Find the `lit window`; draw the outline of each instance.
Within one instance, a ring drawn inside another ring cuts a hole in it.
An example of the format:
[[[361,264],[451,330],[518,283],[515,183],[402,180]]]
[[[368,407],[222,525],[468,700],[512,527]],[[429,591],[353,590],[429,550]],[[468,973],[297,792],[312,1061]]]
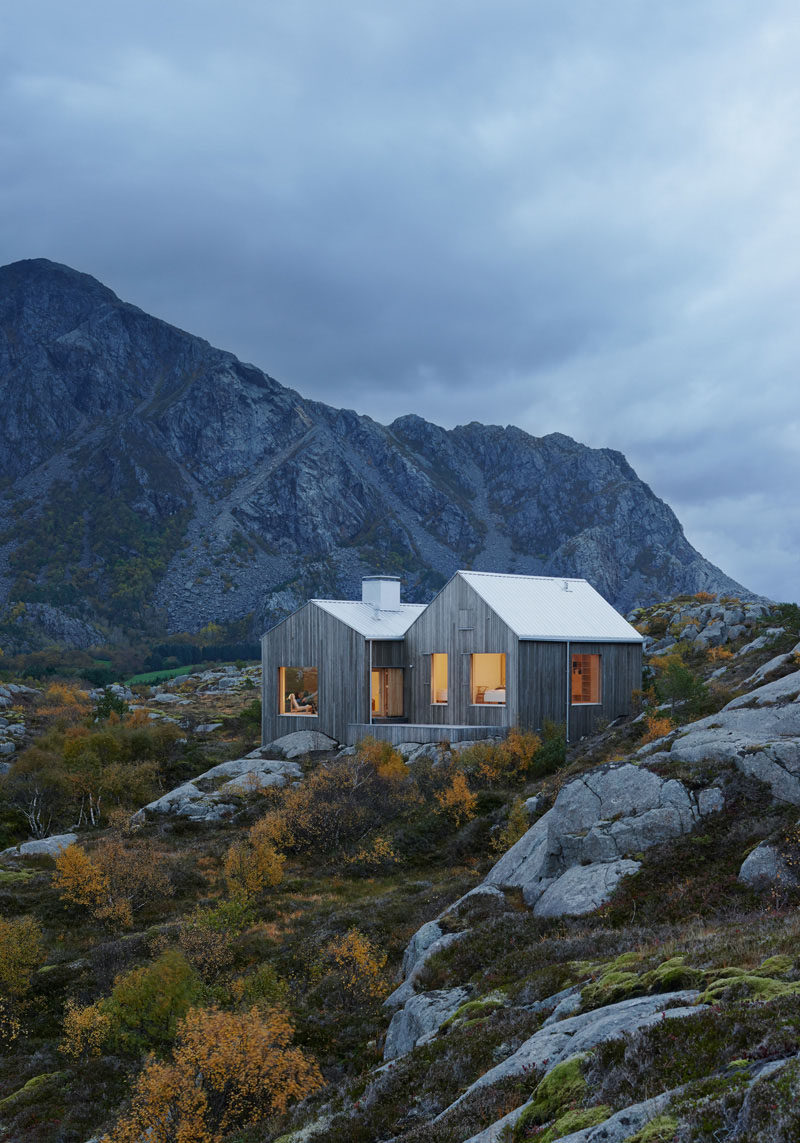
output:
[[[278,671],[279,675],[279,714],[314,717],[318,715],[318,667],[280,667]]]
[[[448,703],[448,657],[446,653],[432,653],[431,658],[431,703],[435,705]]]
[[[601,656],[597,654],[573,654],[571,672],[571,705],[588,704],[599,704],[601,700]]]
[[[471,700],[473,704],[488,705],[506,705],[506,657],[504,653],[471,654]]]
[[[371,699],[373,716],[386,718],[401,717],[404,713],[403,690],[403,670],[396,668],[378,668],[372,670],[371,687]]]

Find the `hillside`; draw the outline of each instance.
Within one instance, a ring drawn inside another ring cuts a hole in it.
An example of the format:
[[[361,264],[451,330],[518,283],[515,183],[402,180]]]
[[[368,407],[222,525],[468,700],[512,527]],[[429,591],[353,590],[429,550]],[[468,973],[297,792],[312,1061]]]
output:
[[[34,259],[0,268],[0,640],[6,650],[27,650],[52,641],[83,647],[126,638],[126,632],[196,630],[210,622],[243,624],[251,637],[313,595],[356,597],[362,574],[401,573],[407,599],[425,603],[458,567],[586,577],[619,609],[699,590],[748,594],[690,546],[674,514],[637,476],[620,452],[590,449],[559,433],[535,438],[516,428],[470,424],[447,431],[412,414],[383,427],[365,416],[305,399],[256,368],[123,302],[96,280],[62,265]]]
[[[800,755],[800,613],[795,606],[768,607],[700,595],[640,610],[633,618],[648,638],[652,679],[641,697],[641,711],[564,750],[558,727],[460,751],[404,748],[405,760],[366,742],[355,754],[304,734],[257,747],[258,666],[231,666],[89,695],[65,680],[38,689],[22,678],[0,685],[5,763],[0,763],[0,1084],[0,1140],[79,1143],[112,1129],[114,1143],[139,1139],[168,1104],[181,1117],[200,1115],[212,1143],[495,1143],[535,1139],[548,1143],[791,1142],[800,1133],[800,960],[798,954]],[[17,847],[32,831],[70,835]],[[141,1111],[123,1120],[137,1082]]]

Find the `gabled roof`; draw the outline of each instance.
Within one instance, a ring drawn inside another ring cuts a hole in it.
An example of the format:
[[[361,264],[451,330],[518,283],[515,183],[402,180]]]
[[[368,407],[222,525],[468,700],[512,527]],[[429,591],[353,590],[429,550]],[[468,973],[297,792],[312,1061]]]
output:
[[[416,604],[399,604],[399,610],[381,610],[361,601],[326,600],[314,599],[310,603],[324,610],[361,634],[368,639],[383,640],[402,639],[409,626],[425,609],[426,605]]]
[[[498,616],[520,639],[537,640],[625,642],[642,642],[642,636],[584,579],[520,575],[467,571],[460,571],[455,574],[464,579]]]

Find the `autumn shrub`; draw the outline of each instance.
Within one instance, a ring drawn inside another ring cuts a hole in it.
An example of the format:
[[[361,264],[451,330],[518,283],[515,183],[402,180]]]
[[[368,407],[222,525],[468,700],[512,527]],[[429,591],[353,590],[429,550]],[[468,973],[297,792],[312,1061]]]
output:
[[[18,918],[6,919],[0,917],[0,996],[9,1001],[18,999],[28,992],[34,972],[44,958],[41,929],[39,924],[31,915]]]
[[[566,738],[564,726],[547,720],[544,725],[541,736],[533,731],[512,728],[505,739],[499,743],[479,741],[455,753],[456,764],[470,775],[474,781],[484,785],[515,784],[528,779],[547,776],[564,763],[566,755]]]
[[[246,838],[233,844],[228,850],[223,863],[223,872],[229,895],[248,901],[255,899],[267,889],[277,885],[282,881],[285,858],[278,850],[273,842],[274,828],[272,822],[262,817],[250,830]]]
[[[261,828],[275,847],[286,852],[329,854],[360,840],[371,832],[417,805],[420,799],[413,779],[401,759],[402,771],[393,758],[375,761],[356,754],[319,767],[299,787],[285,791],[280,808],[267,812]]]
[[[514,800],[510,808],[507,822],[505,826],[497,831],[492,840],[492,849],[498,853],[504,853],[523,837],[530,827],[530,819],[524,802],[521,798]]]
[[[353,855],[346,858],[346,865],[351,872],[365,876],[390,873],[399,863],[400,859],[392,842],[388,837],[380,835],[373,838],[371,842],[360,847]]]
[[[466,774],[461,770],[456,770],[449,785],[435,795],[441,812],[454,824],[458,826],[475,816],[478,799],[477,795],[469,789]]]
[[[94,918],[112,928],[125,928],[131,926],[134,913],[146,905],[171,894],[171,885],[165,859],[149,841],[126,844],[115,838],[102,840],[91,854],[75,844],[69,846],[57,857],[54,884],[62,900],[86,908]]]
[[[182,922],[178,936],[178,943],[184,956],[206,982],[213,982],[233,963],[235,955],[235,939],[241,927],[231,918],[226,918],[224,912],[213,908],[198,908]]]
[[[203,996],[203,987],[199,976],[181,953],[173,949],[165,952],[155,961],[122,974],[116,979],[110,996],[83,1008],[71,1003],[66,1011],[61,1049],[68,1057],[78,1059],[100,1054],[106,1050],[137,1057],[152,1049],[163,1051],[175,1039],[178,1023]]]
[[[669,734],[675,728],[673,721],[668,715],[654,711],[647,714],[643,720],[644,730],[641,740],[641,744],[648,744],[661,738]]]
[[[331,940],[323,947],[312,966],[313,998],[323,1006],[351,1012],[373,1009],[389,990],[386,972],[387,955],[367,936],[357,928],[351,928],[346,933]]]
[[[286,1013],[277,1009],[265,1014],[255,1006],[245,1013],[196,1008],[189,1011],[180,1026],[171,1062],[149,1061],[136,1083],[130,1111],[102,1143],[138,1143],[144,1137],[151,1143],[219,1143],[235,1131],[254,1127],[275,1113],[283,1114],[291,1102],[305,1097],[322,1086],[322,1077],[316,1064],[292,1044],[293,1030]]]

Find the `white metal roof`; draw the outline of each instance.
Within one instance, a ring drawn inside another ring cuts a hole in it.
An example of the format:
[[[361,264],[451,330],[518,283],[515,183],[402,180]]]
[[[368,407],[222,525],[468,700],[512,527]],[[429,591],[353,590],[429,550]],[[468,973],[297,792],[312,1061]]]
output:
[[[311,603],[321,608],[360,633],[366,638],[379,640],[401,639],[410,625],[425,609],[426,605],[416,604],[400,604],[399,610],[381,610],[361,601],[328,600],[314,599]]]
[[[622,642],[642,642],[642,636],[584,579],[520,575],[467,571],[458,571],[459,575],[469,584],[520,639]]]

